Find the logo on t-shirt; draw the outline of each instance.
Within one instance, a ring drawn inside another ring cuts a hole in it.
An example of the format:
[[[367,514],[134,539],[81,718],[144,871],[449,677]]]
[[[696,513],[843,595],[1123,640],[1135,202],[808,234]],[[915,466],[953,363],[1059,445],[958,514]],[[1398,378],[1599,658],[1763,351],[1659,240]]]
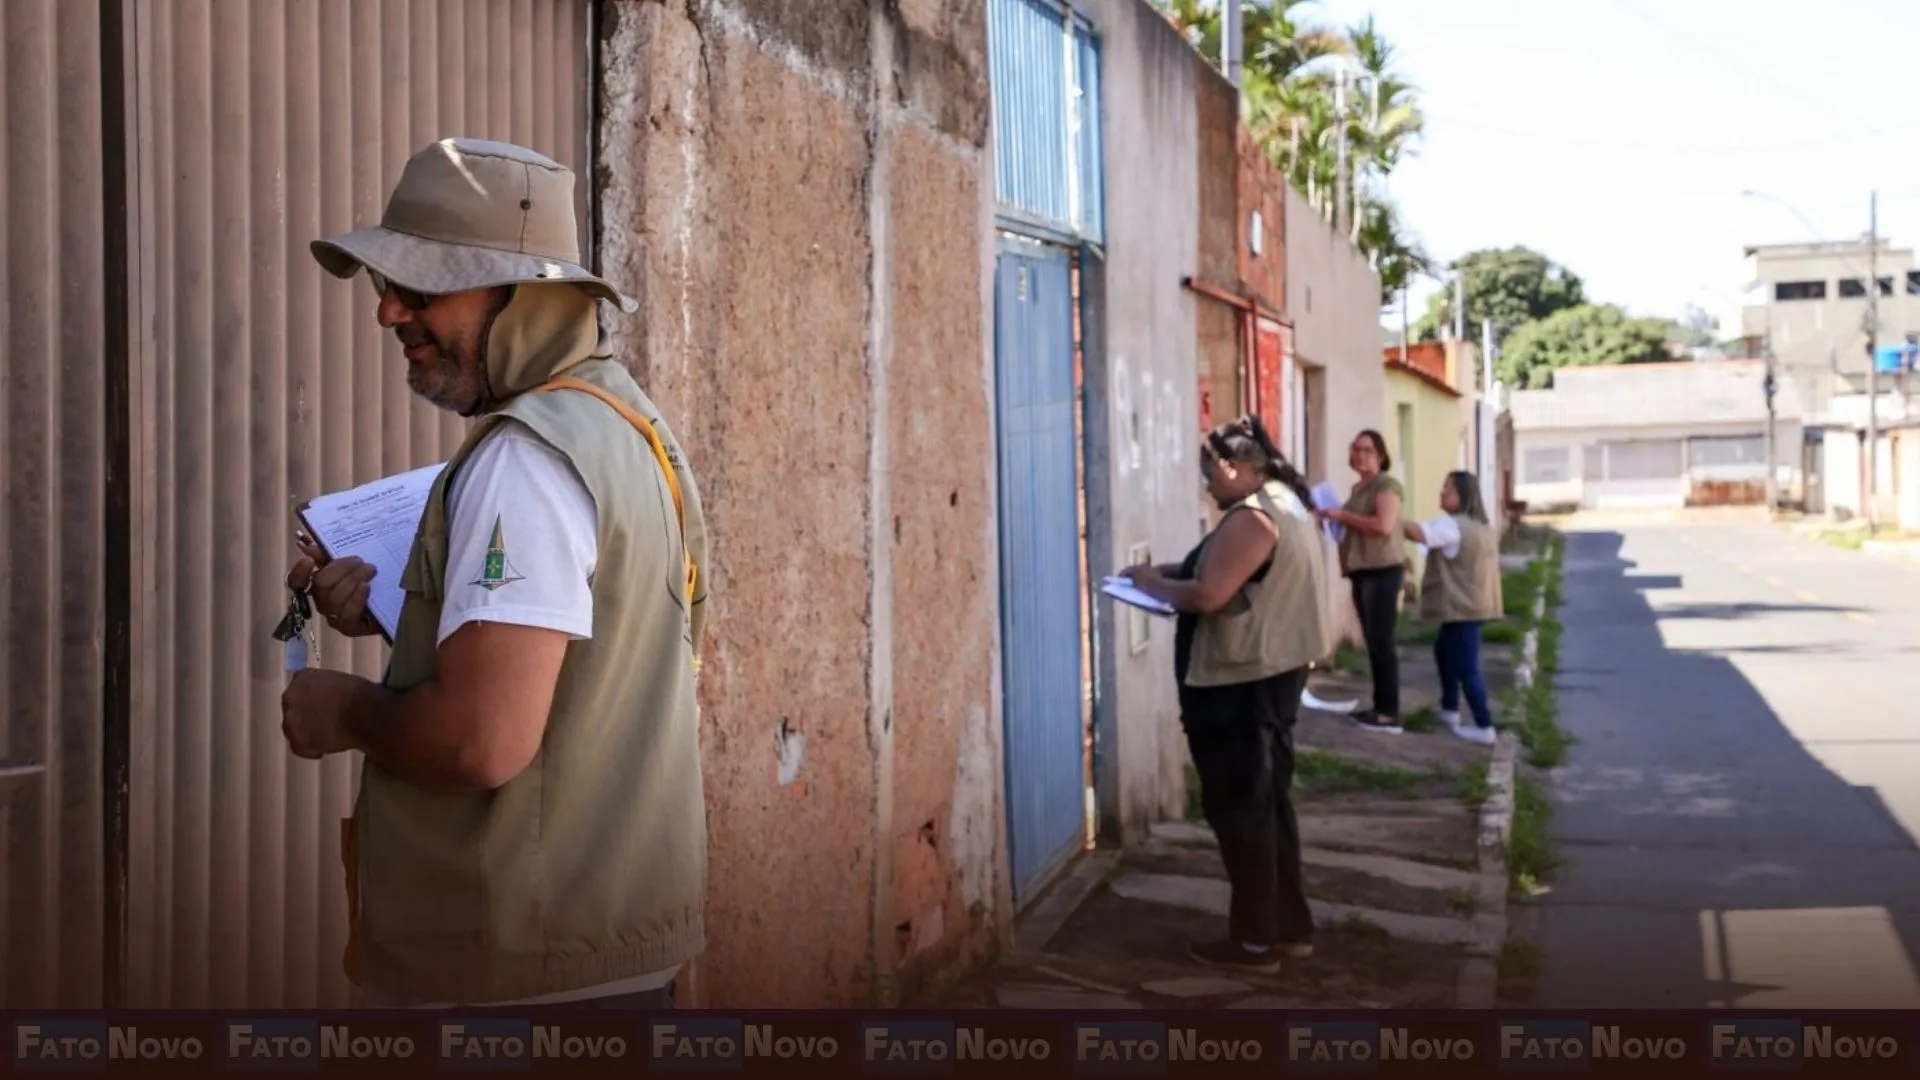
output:
[[[501,518],[497,514],[481,576],[470,584],[495,592],[507,585],[525,579],[517,573],[506,555]]]

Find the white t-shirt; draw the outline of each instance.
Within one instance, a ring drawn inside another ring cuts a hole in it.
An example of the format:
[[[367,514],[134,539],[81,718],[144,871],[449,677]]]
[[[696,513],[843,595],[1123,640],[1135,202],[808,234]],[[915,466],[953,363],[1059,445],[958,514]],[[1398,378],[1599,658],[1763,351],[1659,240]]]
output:
[[[1429,550],[1438,549],[1445,559],[1452,560],[1459,557],[1462,538],[1456,519],[1447,515],[1443,515],[1420,525],[1426,541],[1424,547]]]
[[[597,509],[583,480],[568,460],[520,422],[504,420],[475,447],[453,480],[448,507],[448,556],[438,637],[440,644],[468,622],[487,621],[549,629],[567,634],[571,640],[589,640],[593,632],[592,580],[597,560]],[[578,990],[512,1002],[464,1004],[547,1005],[652,991],[668,985],[680,969],[675,968]],[[423,1004],[390,999],[369,988],[365,996],[368,1007],[453,1008],[451,1003]]]
[[[597,510],[584,482],[568,460],[520,422],[508,420],[489,433],[471,453],[453,480],[448,504],[448,552],[437,641],[441,643],[470,621],[489,621],[565,632],[571,640],[590,640],[593,630],[592,580],[597,560]]]

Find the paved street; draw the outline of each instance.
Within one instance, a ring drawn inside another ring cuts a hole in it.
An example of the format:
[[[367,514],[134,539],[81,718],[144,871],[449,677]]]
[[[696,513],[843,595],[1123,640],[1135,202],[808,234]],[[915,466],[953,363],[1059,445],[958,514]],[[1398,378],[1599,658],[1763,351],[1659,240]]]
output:
[[[1920,1007],[1920,718],[1920,566],[1830,547],[1772,525],[1671,524],[1607,526],[1568,535],[1559,682],[1562,724],[1580,741],[1553,782],[1561,871],[1538,916],[1543,962],[1536,1007]]]

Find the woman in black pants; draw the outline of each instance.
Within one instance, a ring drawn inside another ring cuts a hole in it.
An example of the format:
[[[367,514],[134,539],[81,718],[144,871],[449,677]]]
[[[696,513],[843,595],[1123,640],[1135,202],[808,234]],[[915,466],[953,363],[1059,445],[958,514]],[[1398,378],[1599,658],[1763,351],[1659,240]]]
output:
[[[1392,463],[1383,438],[1378,431],[1364,430],[1351,443],[1349,465],[1359,477],[1344,508],[1319,511],[1320,516],[1342,526],[1339,550],[1342,572],[1350,581],[1353,601],[1366,642],[1373,682],[1373,707],[1352,715],[1354,722],[1373,731],[1401,733],[1396,636],[1399,600],[1404,582],[1405,552],[1401,529],[1402,485],[1388,473]]]
[[[1202,449],[1203,477],[1222,514],[1221,522],[1180,565],[1137,566],[1127,573],[1140,589],[1171,604],[1178,611],[1174,656],[1182,723],[1201,786],[1202,810],[1218,841],[1232,891],[1226,937],[1192,944],[1189,955],[1211,966],[1262,974],[1277,973],[1284,958],[1310,955],[1313,926],[1303,882],[1300,836],[1289,793],[1294,773],[1293,730],[1310,664],[1332,648],[1324,558],[1306,481],[1279,454],[1258,419],[1244,418],[1211,433]]]

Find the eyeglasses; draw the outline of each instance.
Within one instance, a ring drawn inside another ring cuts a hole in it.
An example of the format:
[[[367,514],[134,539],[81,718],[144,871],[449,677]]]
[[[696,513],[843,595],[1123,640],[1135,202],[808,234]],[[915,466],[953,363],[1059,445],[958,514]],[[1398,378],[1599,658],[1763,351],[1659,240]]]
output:
[[[404,307],[411,311],[418,312],[425,310],[431,302],[432,297],[417,290],[395,284],[378,272],[368,268],[369,278],[379,297],[384,299],[390,289]]]

